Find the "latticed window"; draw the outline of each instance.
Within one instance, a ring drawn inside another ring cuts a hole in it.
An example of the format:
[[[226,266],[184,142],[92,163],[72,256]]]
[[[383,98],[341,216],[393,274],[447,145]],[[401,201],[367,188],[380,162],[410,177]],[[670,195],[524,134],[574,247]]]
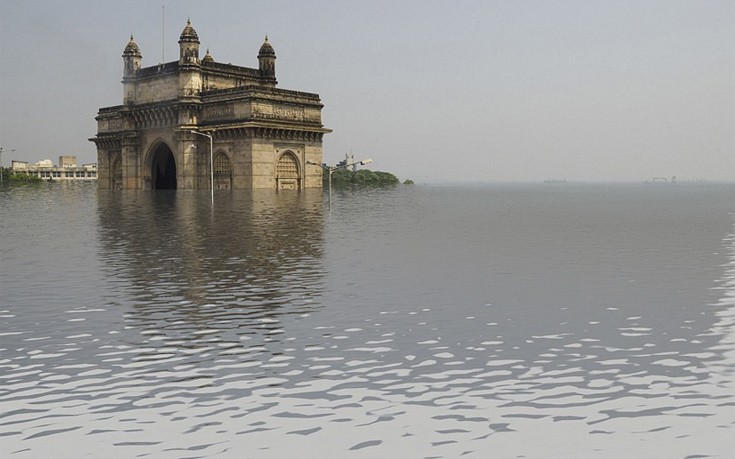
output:
[[[218,153],[214,159],[214,175],[220,177],[231,177],[231,164],[227,156],[222,153]]]
[[[278,178],[282,179],[287,178],[298,178],[298,166],[295,158],[291,153],[286,153],[280,157],[277,164],[276,171]]]

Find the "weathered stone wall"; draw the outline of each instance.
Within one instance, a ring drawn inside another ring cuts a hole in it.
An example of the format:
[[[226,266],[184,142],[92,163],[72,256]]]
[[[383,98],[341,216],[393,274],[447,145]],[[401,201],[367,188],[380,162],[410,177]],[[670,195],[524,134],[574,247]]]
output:
[[[118,132],[123,130],[123,121],[119,111],[115,111],[98,115],[96,119],[97,121],[97,130],[98,134],[103,134],[113,132]],[[122,108],[120,107],[116,107],[117,109]]]
[[[322,168],[317,166],[307,164],[306,166],[304,188],[318,188],[322,187]],[[322,164],[322,148],[321,143],[316,143],[310,142],[305,145],[305,164],[309,162],[317,164]]]
[[[273,144],[265,139],[254,139],[252,146],[252,188],[275,188],[275,163],[276,159]]]
[[[134,83],[134,102],[137,104],[143,104],[147,103],[158,102],[175,99],[179,96],[179,78],[178,74],[170,74],[158,77],[151,77],[140,80]]]
[[[233,142],[233,189],[248,189],[253,188],[252,173],[252,139],[238,139]]]
[[[217,74],[205,74],[203,78],[203,90],[209,90],[226,89],[251,85],[257,85],[257,79],[250,78]]]

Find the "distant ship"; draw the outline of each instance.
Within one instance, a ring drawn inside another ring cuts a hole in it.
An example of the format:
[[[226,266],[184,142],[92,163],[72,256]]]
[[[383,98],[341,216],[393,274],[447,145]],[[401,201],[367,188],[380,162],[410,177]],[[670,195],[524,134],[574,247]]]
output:
[[[665,177],[653,177],[650,181],[646,179],[645,183],[669,183],[669,180]],[[677,183],[677,178],[676,176],[672,176],[670,180],[670,183]]]

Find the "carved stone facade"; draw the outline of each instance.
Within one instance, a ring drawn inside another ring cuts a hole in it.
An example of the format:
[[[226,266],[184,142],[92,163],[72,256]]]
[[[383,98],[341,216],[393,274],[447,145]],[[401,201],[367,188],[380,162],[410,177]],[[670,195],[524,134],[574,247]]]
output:
[[[123,53],[123,105],[101,108],[96,118],[98,125],[97,135],[90,140],[96,144],[98,153],[98,183],[100,189],[211,189],[248,189],[253,188],[298,189],[322,186],[322,168],[307,163],[322,164],[322,136],[331,131],[323,126],[321,120],[322,104],[318,94],[279,89],[275,75],[275,53],[266,36],[258,55],[259,67],[254,69],[215,62],[209,52],[200,60],[198,35],[189,21],[179,39],[180,57],[178,61],[141,68],[142,55],[132,36]],[[213,152],[210,159],[210,139],[191,131],[212,135]],[[210,164],[215,182],[210,184]]]

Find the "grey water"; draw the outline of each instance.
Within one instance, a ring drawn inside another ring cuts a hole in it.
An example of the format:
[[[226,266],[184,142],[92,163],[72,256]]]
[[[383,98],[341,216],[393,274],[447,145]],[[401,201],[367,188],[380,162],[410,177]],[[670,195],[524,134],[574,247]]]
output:
[[[330,213],[324,192],[217,192],[213,207],[206,192],[104,192],[89,184],[45,184],[0,189],[0,456],[11,458],[67,457],[246,458],[667,457],[732,457],[735,417],[735,184],[550,184],[459,186],[399,186],[391,188],[335,190]]]

